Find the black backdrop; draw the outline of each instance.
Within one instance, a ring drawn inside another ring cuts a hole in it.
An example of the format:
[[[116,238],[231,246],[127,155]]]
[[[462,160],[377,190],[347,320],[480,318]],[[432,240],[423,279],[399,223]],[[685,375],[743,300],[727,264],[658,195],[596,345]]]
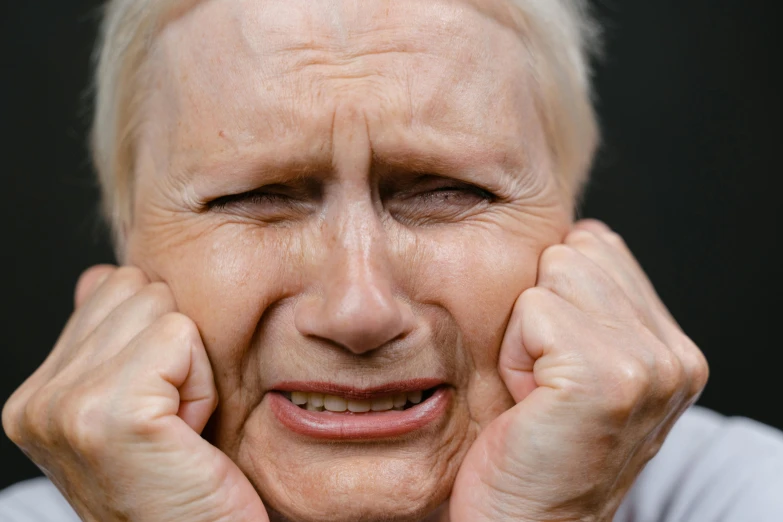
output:
[[[606,59],[596,68],[599,109],[605,139],[582,214],[603,219],[624,236],[681,326],[707,354],[713,374],[700,403],[729,415],[745,415],[783,429],[783,394],[778,387],[781,371],[774,356],[781,348],[772,312],[779,294],[780,258],[772,254],[777,238],[778,192],[772,188],[780,173],[781,117],[780,34],[773,1],[759,0],[599,0],[595,8],[607,32]],[[89,111],[87,93],[91,47],[96,27],[97,0],[3,0],[0,15],[0,164],[2,171],[2,284],[0,404],[44,358],[71,312],[72,288],[79,273],[90,264],[113,261],[104,231],[97,220],[96,191],[84,144]],[[38,472],[4,436],[0,435],[0,488]]]

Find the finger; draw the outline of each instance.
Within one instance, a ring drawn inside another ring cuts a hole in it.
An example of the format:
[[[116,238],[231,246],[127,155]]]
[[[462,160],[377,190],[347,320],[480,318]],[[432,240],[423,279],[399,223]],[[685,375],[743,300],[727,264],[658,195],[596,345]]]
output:
[[[83,340],[116,308],[148,285],[150,281],[140,269],[134,267],[124,266],[113,271],[105,281],[96,288],[74,313],[73,320],[73,325],[69,324],[63,335],[62,343],[71,346],[76,345]]]
[[[517,404],[526,398],[537,386],[533,373],[535,359],[526,348],[523,339],[525,314],[528,308],[528,300],[523,293],[516,301],[502,341],[499,356],[498,368],[501,378]]]
[[[583,353],[585,339],[579,340],[572,337],[572,332],[589,328],[586,318],[579,310],[559,296],[544,288],[536,287],[527,290],[517,299],[501,345],[498,368],[502,379],[515,401],[520,402],[539,386],[557,387],[556,374],[567,375],[576,379],[587,367],[588,354]]]
[[[115,360],[125,374],[133,376],[129,380],[133,386],[131,393],[147,405],[140,405],[153,419],[177,415],[199,435],[217,406],[218,398],[212,368],[197,327],[193,321],[180,313],[170,313],[161,317],[137,336]]]
[[[72,352],[67,362],[77,359],[82,371],[86,368],[94,367],[106,361],[118,353],[138,335],[162,316],[177,311],[176,301],[168,286],[160,281],[146,286],[112,310],[109,314],[84,341],[78,351]]]
[[[687,401],[689,406],[697,401],[706,385],[709,378],[709,365],[704,355],[695,343],[687,336],[680,331],[677,335],[673,335],[671,341],[668,345],[671,350],[679,360],[682,366],[685,382],[683,386],[683,401]]]
[[[684,334],[658,296],[646,275],[620,236],[612,231],[603,223],[593,220],[576,223],[575,228],[566,241],[607,271],[624,290],[640,313],[640,319],[663,343],[670,356],[659,356],[656,360],[670,363],[660,365],[659,371],[670,377],[677,377],[672,381],[677,383],[678,390],[673,403],[693,404],[698,398],[705,386],[709,377],[709,367],[703,354],[695,344]],[[670,371],[674,367],[678,367],[679,371]],[[666,384],[662,383],[663,389],[666,390]]]
[[[73,313],[54,347],[45,360],[36,370],[14,393],[14,403],[25,404],[40,387],[51,381],[66,364],[72,360],[81,347],[82,341],[118,306],[150,283],[141,270],[133,267],[121,267],[112,271],[102,283],[98,282],[109,269],[99,268],[88,269],[78,283],[76,292],[80,307]]]
[[[643,272],[638,272],[630,266],[623,254],[619,252],[594,232],[580,228],[576,228],[565,238],[565,244],[573,248],[592,261],[608,274],[617,285],[621,288],[625,295],[633,304],[642,322],[664,341],[669,336],[667,323],[669,319],[668,313],[664,313],[665,308],[656,295],[649,280]]]
[[[643,273],[644,272],[640,265],[620,235],[607,225],[601,221],[594,219],[583,219],[574,224],[573,228],[589,231],[604,239],[621,253],[631,266]]]
[[[74,301],[75,308],[79,308],[97,289],[101,284],[105,282],[112,273],[117,270],[117,267],[112,265],[95,265],[82,273],[77,282],[75,290]]]
[[[572,247],[565,245],[555,245],[545,249],[540,258],[537,285],[547,289],[604,323],[622,321],[637,320],[637,312],[623,291],[605,271],[594,262]]]
[[[655,306],[664,316],[676,324],[676,322],[658,295],[653,286],[646,273],[621,236],[615,232],[607,225],[600,221],[592,219],[578,221],[574,226],[574,230],[584,230],[593,233],[614,251],[619,254],[627,271],[634,275],[644,294],[651,306]]]
[[[111,272],[102,283],[97,284],[104,270],[100,270],[94,275],[88,270],[78,284],[76,295],[85,295],[84,299],[69,320],[60,337],[45,361],[28,380],[31,388],[35,388],[36,383],[45,382],[53,378],[54,374],[75,358],[76,353],[81,349],[82,343],[115,308],[145,287],[150,282],[142,271],[133,267],[120,267]]]
[[[639,275],[630,270],[625,259],[621,254],[611,247],[595,233],[584,229],[574,228],[565,238],[564,243],[580,252],[604,270],[621,288],[630,299],[641,308],[650,308],[644,290],[639,283]]]
[[[706,385],[709,378],[709,365],[703,353],[683,332],[662,301],[639,263],[626,244],[622,237],[605,224],[597,220],[590,219],[577,222],[575,228],[589,231],[593,233],[612,249],[620,254],[628,271],[636,275],[640,285],[647,296],[648,302],[653,304],[665,320],[666,328],[662,328],[666,344],[676,355],[682,363],[685,372],[689,379],[688,394],[691,404],[696,401]]]

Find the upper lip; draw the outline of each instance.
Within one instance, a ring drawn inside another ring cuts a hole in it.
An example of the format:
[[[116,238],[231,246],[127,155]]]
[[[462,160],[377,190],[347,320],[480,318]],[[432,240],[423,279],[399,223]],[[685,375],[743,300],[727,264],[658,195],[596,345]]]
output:
[[[338,383],[311,381],[288,381],[279,383],[273,387],[271,391],[286,392],[297,392],[320,393],[342,397],[346,399],[359,400],[369,400],[405,392],[424,391],[444,384],[443,380],[435,378],[418,378],[407,380],[390,382],[369,387],[360,387]]]

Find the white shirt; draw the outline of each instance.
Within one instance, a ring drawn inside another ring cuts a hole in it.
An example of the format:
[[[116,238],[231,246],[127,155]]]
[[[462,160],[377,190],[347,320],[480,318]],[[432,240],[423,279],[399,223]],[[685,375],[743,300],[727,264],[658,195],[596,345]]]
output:
[[[617,513],[614,522],[783,522],[783,432],[745,418],[727,418],[706,409],[694,407],[683,415],[672,430],[657,456],[651,460],[642,472]],[[16,484],[0,493],[0,522],[78,522],[79,518],[54,486],[45,477]]]

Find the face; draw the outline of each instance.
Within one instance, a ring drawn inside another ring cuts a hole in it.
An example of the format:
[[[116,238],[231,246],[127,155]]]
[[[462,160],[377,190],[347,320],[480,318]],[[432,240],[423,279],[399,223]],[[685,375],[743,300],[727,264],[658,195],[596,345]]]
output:
[[[151,88],[137,151],[133,222],[127,232],[127,261],[170,285],[180,307],[199,327],[214,370],[220,403],[206,436],[237,463],[254,484],[274,517],[298,520],[420,520],[434,514],[447,499],[461,460],[480,430],[513,404],[496,369],[499,347],[516,297],[535,283],[539,253],[562,239],[570,224],[570,204],[559,189],[533,97],[525,47],[504,3],[404,0],[310,2],[306,0],[210,0],[170,23],[161,35],[151,61]]]

